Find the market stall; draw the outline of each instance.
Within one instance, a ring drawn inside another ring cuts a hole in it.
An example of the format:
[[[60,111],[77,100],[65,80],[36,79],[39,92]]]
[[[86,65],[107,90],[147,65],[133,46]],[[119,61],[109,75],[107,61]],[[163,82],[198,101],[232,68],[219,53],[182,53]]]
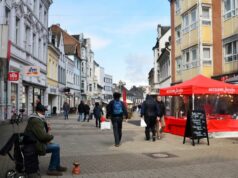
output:
[[[238,90],[238,86],[215,80],[206,77],[202,75],[198,75],[192,79],[176,85],[169,87],[160,89],[160,95],[165,96],[180,96],[183,100],[185,105],[183,111],[178,110],[174,116],[165,116],[166,126],[165,131],[174,134],[183,136],[186,122],[186,109],[204,109],[207,115],[208,132],[238,132],[238,115],[238,111],[234,109],[236,109],[235,103],[237,104],[238,100],[237,98]],[[227,108],[229,101],[234,107]],[[214,107],[219,108],[214,110]]]

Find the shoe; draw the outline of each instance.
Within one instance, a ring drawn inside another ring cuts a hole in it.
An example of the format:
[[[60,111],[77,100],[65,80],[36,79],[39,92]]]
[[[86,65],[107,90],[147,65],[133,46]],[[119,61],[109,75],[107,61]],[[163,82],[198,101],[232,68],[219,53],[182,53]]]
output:
[[[156,140],[155,136],[154,138],[153,136],[153,142],[157,141]]]
[[[60,172],[56,170],[48,170],[47,173],[47,175],[52,176],[61,176],[64,175]]]
[[[56,169],[58,170],[56,171],[65,172],[67,171],[67,167],[60,166]]]
[[[121,145],[119,144],[115,144],[115,147],[119,147]]]

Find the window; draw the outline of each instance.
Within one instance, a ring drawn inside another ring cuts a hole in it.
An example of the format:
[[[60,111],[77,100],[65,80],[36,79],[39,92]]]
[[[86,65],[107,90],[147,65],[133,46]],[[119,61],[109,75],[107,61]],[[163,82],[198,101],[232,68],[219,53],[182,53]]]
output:
[[[198,67],[199,65],[198,51],[197,53],[198,48],[197,47],[194,47],[187,49],[183,51],[183,69],[189,69],[194,67]]]
[[[237,15],[237,11],[238,5],[237,0],[224,0],[224,19],[227,19],[233,16]]]
[[[192,10],[191,13],[190,20],[191,18],[190,22],[191,20],[190,30],[192,30],[196,28],[197,22],[197,9],[196,8]]]
[[[202,24],[205,25],[211,25],[211,20],[210,9],[212,8],[205,6],[203,6],[202,9]]]
[[[211,55],[211,48],[209,47],[203,47],[203,65],[211,65],[212,64]]]
[[[182,61],[181,57],[177,57],[179,58],[176,58],[176,68],[177,72],[181,70],[182,68]]]
[[[89,90],[91,93],[92,89],[92,84],[89,84]]]
[[[10,16],[10,8],[9,10],[6,6],[5,10],[6,18],[6,24],[8,25],[9,24]]]
[[[197,8],[195,8],[191,10],[185,14],[184,14],[182,18],[183,18],[183,34],[184,34],[196,28],[197,28]]]
[[[176,33],[176,42],[179,43],[180,43],[181,37],[181,26],[179,26],[175,29]]]
[[[236,60],[238,60],[238,48],[237,50],[238,46],[238,41],[233,41],[235,42],[232,42],[225,44],[225,62],[230,62]]]
[[[181,6],[180,5],[181,1],[180,3],[181,0],[176,0],[175,3],[176,14],[179,14],[180,12]]]
[[[17,41],[15,41],[18,46],[19,44],[19,42],[20,38],[19,40],[20,36],[20,20],[17,16],[16,19],[16,31],[14,32],[16,32],[15,36],[16,34],[15,40]]]
[[[36,54],[36,50],[35,48],[36,42],[36,34],[33,34],[32,48],[32,53],[35,57]]]
[[[189,15],[187,14],[183,16],[183,33],[187,33],[189,30]]]

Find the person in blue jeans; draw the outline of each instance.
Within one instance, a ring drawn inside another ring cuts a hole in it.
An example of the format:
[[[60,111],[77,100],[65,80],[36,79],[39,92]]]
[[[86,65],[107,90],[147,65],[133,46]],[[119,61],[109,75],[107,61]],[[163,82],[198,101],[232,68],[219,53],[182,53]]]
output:
[[[115,142],[115,146],[118,147],[119,147],[121,143],[122,133],[122,128],[123,116],[125,116],[127,120],[128,118],[128,114],[125,106],[123,102],[121,101],[120,100],[121,94],[118,92],[113,93],[113,95],[114,99],[110,101],[107,107],[107,112],[106,117],[111,119],[112,124],[113,126],[113,130]]]
[[[47,153],[51,153],[51,157],[50,162],[48,168],[47,174],[51,176],[62,176],[62,172],[66,172],[67,168],[60,165],[60,148],[59,144],[52,143],[51,141],[52,141],[54,137],[50,134],[48,133],[49,129],[47,124],[44,118],[46,117],[44,115],[46,110],[44,106],[39,102],[36,107],[36,113],[35,113],[30,116],[29,117],[27,125],[25,129],[25,133],[31,134],[36,140],[36,148],[37,154],[41,156],[46,154]]]

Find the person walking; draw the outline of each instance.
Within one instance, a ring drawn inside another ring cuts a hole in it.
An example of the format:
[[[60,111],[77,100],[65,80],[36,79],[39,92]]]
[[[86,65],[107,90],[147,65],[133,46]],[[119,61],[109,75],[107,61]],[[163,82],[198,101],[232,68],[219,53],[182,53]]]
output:
[[[89,122],[89,116],[90,108],[88,104],[86,103],[85,102],[84,109],[84,121],[88,120],[87,121]]]
[[[85,108],[83,100],[81,100],[80,104],[78,106],[78,111],[79,115],[78,120],[79,121],[83,122],[84,118]]]
[[[122,133],[122,128],[123,116],[125,116],[127,120],[128,118],[128,114],[125,106],[123,102],[121,101],[120,100],[121,94],[118,92],[114,92],[113,95],[113,100],[110,101],[107,107],[107,112],[106,117],[111,119],[112,125],[113,125],[113,129],[115,144],[116,147],[119,147],[121,143]]]
[[[151,137],[150,136],[150,130],[152,133],[152,138],[154,142],[156,139],[156,130],[155,132],[156,120],[159,115],[160,117],[160,112],[158,106],[156,102],[153,98],[152,96],[148,95],[147,94],[146,99],[142,104],[141,109],[141,117],[144,117],[145,123],[146,121],[145,134],[146,140],[149,141]]]
[[[96,122],[95,120],[96,124],[96,128],[97,127],[101,128],[101,124],[100,119],[103,114],[104,114],[102,109],[100,105],[99,106],[99,102],[96,102],[95,105],[93,112],[93,114],[95,118]]]
[[[29,116],[28,122],[24,132],[27,134],[33,135],[36,139],[36,143],[35,147],[36,147],[37,154],[42,156],[46,154],[47,153],[51,153],[51,157],[50,162],[48,168],[47,174],[51,176],[62,176],[62,172],[68,171],[67,170],[67,168],[62,166],[60,163],[60,148],[59,144],[54,143],[50,142],[53,140],[54,136],[48,133],[49,129],[45,120],[45,112],[46,110],[44,106],[39,102],[36,106],[35,110],[36,112]]]
[[[165,127],[165,123],[164,116],[166,111],[165,110],[165,105],[160,95],[158,95],[156,99],[157,99],[156,101],[159,109],[160,111],[160,117],[157,117],[156,126],[157,139],[161,139],[162,138],[162,134],[163,130]]]
[[[68,104],[66,100],[63,105],[64,117],[65,120],[68,120],[68,116],[70,108],[69,104]]]

